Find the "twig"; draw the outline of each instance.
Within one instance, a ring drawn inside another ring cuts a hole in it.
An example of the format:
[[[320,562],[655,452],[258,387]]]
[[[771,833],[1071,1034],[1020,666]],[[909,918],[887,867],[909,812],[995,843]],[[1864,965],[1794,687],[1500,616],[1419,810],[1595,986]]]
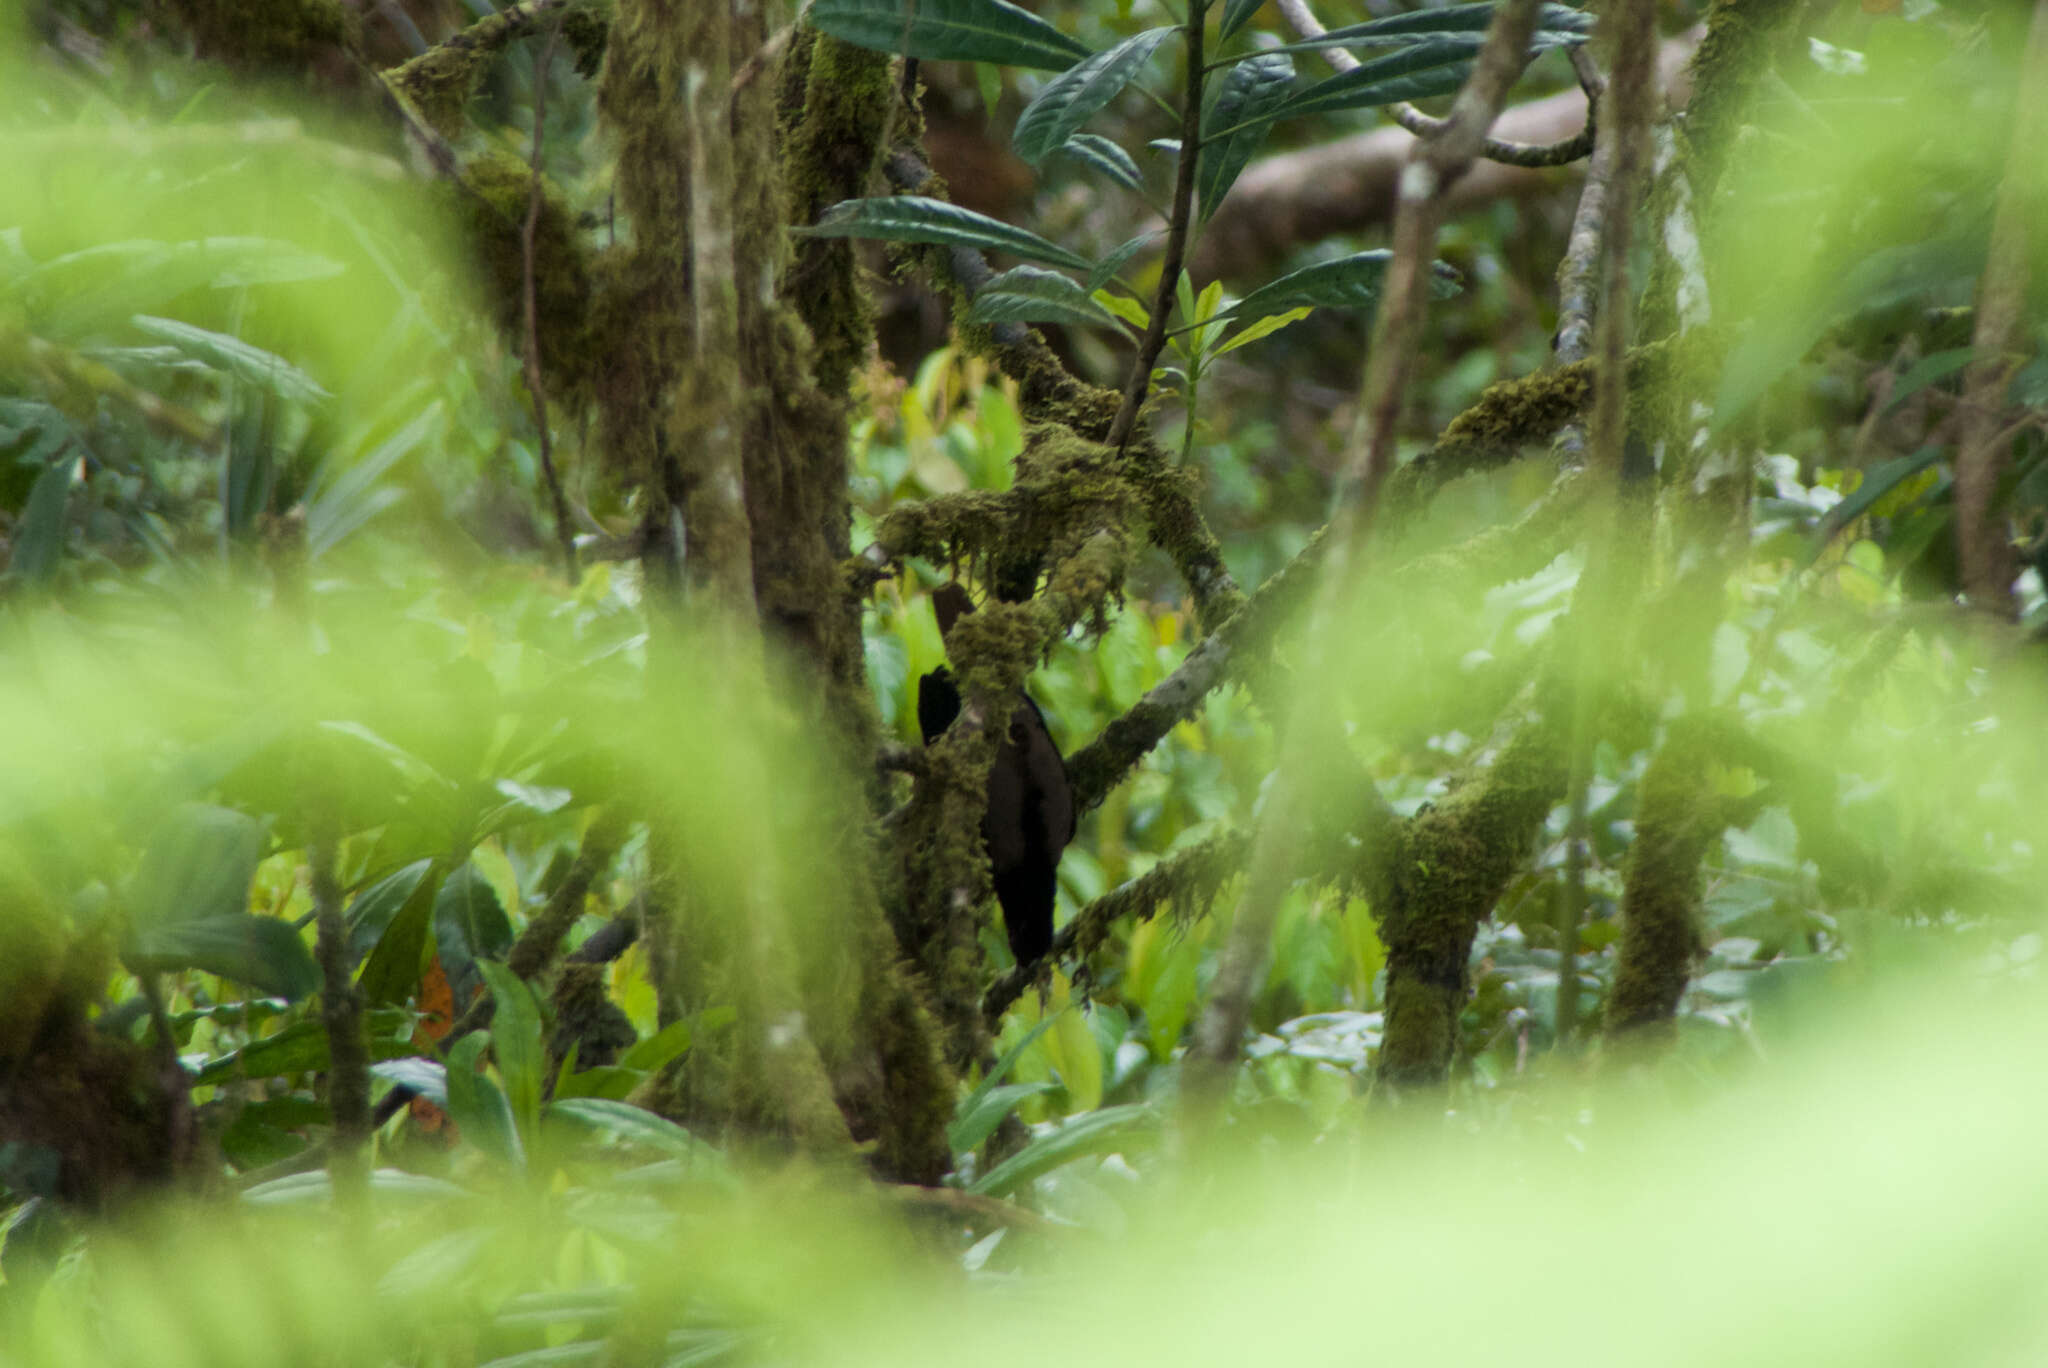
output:
[[[1571,138],[1548,144],[1529,144],[1486,137],[1482,139],[1479,155],[1487,160],[1525,168],[1542,168],[1564,165],[1584,158],[1595,149],[1594,107],[1589,103],[1586,126]],[[1406,101],[1387,106],[1396,123],[1420,139],[1441,135],[1448,121],[1428,115]],[[1291,28],[1303,41],[1323,37],[1327,31],[1306,0],[1274,0]],[[1338,47],[1319,50],[1325,62],[1340,74],[1355,69],[1360,63],[1348,50]]]
[[[564,21],[559,13],[549,30],[535,67],[534,121],[530,155],[529,200],[521,234],[525,377],[537,427],[539,461],[555,514],[557,535],[567,579],[572,588],[580,578],[570,514],[553,458],[550,423],[540,357],[535,259],[537,232],[544,199],[542,174],[548,78]]]
[[[1105,441],[1122,456],[1151,385],[1151,373],[1164,346],[1192,227],[1194,191],[1199,151],[1202,108],[1204,32],[1206,0],[1190,0],[1186,27],[1186,86],[1184,90],[1179,156],[1166,245],[1147,329],[1138,347],[1120,405]]]
[[[2011,356],[2021,336],[2029,284],[2029,225],[2043,210],[2041,167],[2048,161],[2048,0],[2036,0],[2019,79],[2018,100],[2004,178],[1998,189],[1987,262],[1979,284],[1973,350],[1977,358],[1968,369],[1956,460],[1956,532],[1964,591],[1973,609],[2010,621],[2017,615],[2011,588],[2015,572],[2015,555],[1996,501],[2011,458],[2010,441],[1998,439]]]

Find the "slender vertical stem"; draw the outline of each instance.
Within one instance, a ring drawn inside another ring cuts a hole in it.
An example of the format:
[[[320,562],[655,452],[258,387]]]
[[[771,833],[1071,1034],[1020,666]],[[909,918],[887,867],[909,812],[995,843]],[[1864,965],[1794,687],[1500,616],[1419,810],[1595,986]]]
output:
[[[572,587],[580,579],[568,508],[553,457],[548,407],[541,367],[537,317],[536,248],[538,225],[543,205],[542,171],[548,78],[563,22],[559,14],[551,26],[535,66],[534,124],[531,143],[529,200],[521,234],[524,347],[524,373],[534,411],[540,464],[551,499],[565,572]]]
[[[1150,386],[1151,373],[1166,342],[1168,324],[1193,225],[1193,201],[1199,156],[1204,70],[1204,29],[1207,0],[1191,0],[1185,32],[1186,83],[1183,94],[1180,147],[1167,241],[1148,325],[1138,348],[1119,409],[1108,434],[1107,444],[1120,453],[1127,445]]]

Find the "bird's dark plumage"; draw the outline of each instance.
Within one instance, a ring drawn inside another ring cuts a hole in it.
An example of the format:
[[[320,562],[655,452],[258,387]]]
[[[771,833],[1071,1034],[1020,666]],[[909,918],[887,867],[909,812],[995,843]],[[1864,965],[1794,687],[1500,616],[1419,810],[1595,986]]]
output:
[[[1075,831],[1076,815],[1064,762],[1035,703],[1021,689],[990,769],[983,835],[1012,953],[1021,965],[1044,956],[1051,944],[1058,861]],[[942,666],[920,678],[917,709],[924,743],[931,746],[961,713],[962,701],[951,671]],[[963,589],[949,583],[934,595],[942,632],[973,606]]]

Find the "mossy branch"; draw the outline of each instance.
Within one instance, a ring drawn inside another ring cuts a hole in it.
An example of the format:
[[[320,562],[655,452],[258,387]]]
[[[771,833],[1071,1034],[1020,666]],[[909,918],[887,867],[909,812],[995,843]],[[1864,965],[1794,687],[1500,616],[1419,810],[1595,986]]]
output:
[[[1045,957],[1015,966],[991,985],[981,1002],[984,1018],[992,1027],[1020,994],[1049,966],[1069,959],[1082,960],[1105,941],[1112,926],[1127,917],[1144,922],[1164,908],[1190,919],[1212,900],[1220,886],[1241,869],[1251,841],[1248,833],[1231,829],[1166,859],[1142,875],[1097,898],[1056,933]]]

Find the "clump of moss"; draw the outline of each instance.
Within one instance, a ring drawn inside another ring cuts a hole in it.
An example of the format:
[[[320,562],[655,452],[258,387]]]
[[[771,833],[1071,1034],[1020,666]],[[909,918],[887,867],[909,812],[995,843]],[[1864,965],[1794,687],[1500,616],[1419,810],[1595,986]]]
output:
[[[168,9],[195,39],[204,55],[253,69],[303,67],[309,59],[327,47],[355,48],[361,38],[359,17],[336,0],[165,0]]]
[[[578,404],[587,401],[598,366],[591,333],[592,262],[559,195],[544,180],[534,243],[536,327],[543,377],[554,400]],[[523,352],[525,257],[522,238],[533,183],[528,166],[508,154],[492,151],[469,161],[462,171],[469,193],[457,194],[456,205],[482,274],[492,316],[515,351]]]

